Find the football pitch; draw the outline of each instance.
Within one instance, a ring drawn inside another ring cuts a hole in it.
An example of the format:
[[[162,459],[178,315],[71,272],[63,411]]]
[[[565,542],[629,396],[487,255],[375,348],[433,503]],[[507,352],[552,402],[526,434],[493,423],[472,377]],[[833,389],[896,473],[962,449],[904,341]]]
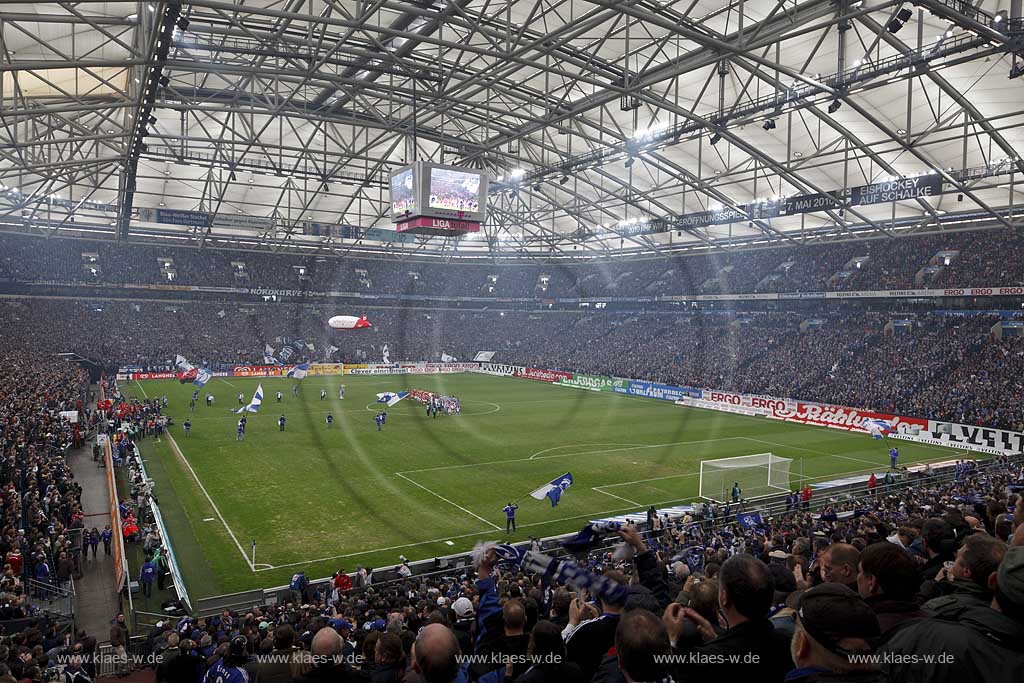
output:
[[[214,407],[197,400],[191,436],[186,438],[182,426],[194,386],[172,380],[137,382],[122,387],[137,396],[167,396],[175,423],[159,442],[147,438],[139,444],[190,595],[194,598],[286,584],[296,570],[316,579],[339,570],[397,564],[401,554],[414,561],[469,550],[477,541],[505,538],[504,505],[521,497],[515,541],[577,531],[590,519],[636,512],[639,520],[647,506],[695,501],[698,495],[700,461],[769,452],[790,459],[791,487],[869,470],[881,472],[888,465],[887,444],[864,435],[675,405],[665,401],[566,388],[528,380],[461,374],[431,375],[306,377],[293,398],[291,378],[212,379],[203,390],[217,397]],[[386,425],[379,433],[372,418],[380,409],[377,392],[419,389],[460,397],[462,414],[430,418],[421,404],[408,398],[389,409]],[[900,441],[901,465],[963,457],[962,451]],[[576,479],[557,507],[524,495],[567,471]],[[238,392],[248,401],[259,382],[265,390],[262,410],[250,416],[244,441],[236,441]],[[286,415],[286,431],[279,431],[277,417]],[[337,396],[342,383],[346,388],[344,401]]]

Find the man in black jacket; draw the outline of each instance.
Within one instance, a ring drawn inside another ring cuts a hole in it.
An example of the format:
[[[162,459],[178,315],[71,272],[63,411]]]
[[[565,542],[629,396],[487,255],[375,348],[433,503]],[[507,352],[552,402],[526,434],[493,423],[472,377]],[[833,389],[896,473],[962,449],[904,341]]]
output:
[[[614,605],[603,599],[599,600],[601,613],[593,618],[584,618],[592,609],[585,604],[583,596],[573,599],[570,606],[569,623],[563,631],[568,661],[578,664],[583,672],[584,680],[590,681],[607,651],[612,647],[621,612],[621,605]],[[606,571],[604,577],[626,586],[626,577],[619,571]]]
[[[942,619],[921,619],[905,626],[884,647],[885,652],[897,655],[888,666],[891,680],[903,683],[962,683],[966,681],[983,681],[987,683],[1016,682],[1024,679],[1024,587],[1024,545],[1009,548],[997,571],[988,578],[994,596],[990,606],[970,606],[962,609],[955,622]],[[910,656],[917,656],[917,661],[909,660]]]
[[[1007,547],[1004,542],[981,532],[967,537],[957,552],[955,562],[948,572],[943,566],[933,581],[927,581],[920,591],[927,597],[932,597],[923,606],[940,618],[956,620],[959,613],[966,606],[988,606],[993,598],[987,580],[997,570],[1005,555]]]
[[[752,556],[740,554],[729,558],[722,566],[718,575],[720,615],[728,629],[718,636],[709,622],[695,611],[674,603],[666,609],[663,619],[671,641],[674,645],[682,631],[685,618],[694,620],[706,644],[684,653],[674,668],[673,677],[675,681],[740,680],[756,672],[759,681],[783,681],[792,664],[788,639],[774,628],[768,617],[774,595],[774,583],[767,565]]]

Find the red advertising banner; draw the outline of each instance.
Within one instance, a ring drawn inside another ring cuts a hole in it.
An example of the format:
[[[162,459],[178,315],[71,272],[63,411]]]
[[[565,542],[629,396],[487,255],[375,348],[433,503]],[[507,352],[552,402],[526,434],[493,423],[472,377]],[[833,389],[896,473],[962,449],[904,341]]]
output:
[[[831,405],[797,402],[793,407],[786,407],[784,400],[782,405],[774,408],[768,416],[787,421],[846,430],[867,432],[861,425],[868,419],[885,421],[898,433],[902,434],[928,431],[928,419],[897,416],[869,411]]]
[[[150,373],[143,372],[139,373],[131,373],[131,380],[142,380],[165,379],[177,379],[177,373],[173,372],[154,372]]]
[[[517,371],[513,376],[530,379],[554,383],[562,379],[571,379],[574,373],[561,371],[532,368],[524,368],[520,371]]]
[[[259,377],[282,376],[293,366],[257,365],[251,366],[232,366],[231,376],[235,377]]]

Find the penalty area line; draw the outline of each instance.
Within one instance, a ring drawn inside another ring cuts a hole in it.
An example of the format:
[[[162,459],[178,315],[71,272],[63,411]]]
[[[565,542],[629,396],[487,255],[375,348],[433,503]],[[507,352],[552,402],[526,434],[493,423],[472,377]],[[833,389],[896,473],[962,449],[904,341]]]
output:
[[[232,530],[229,526],[218,508],[203,485],[190,464],[180,449],[171,435],[167,433],[168,438],[171,445],[181,462],[185,464],[199,488],[208,501],[211,507],[221,522],[241,554],[246,564],[252,571],[256,571],[251,560],[240,543]]]
[[[500,531],[501,528],[484,518],[437,493],[399,472],[396,472],[395,475],[400,477],[434,496],[479,520]]]
[[[599,493],[621,500],[635,506],[640,507],[641,504],[626,498],[605,491],[600,487],[592,487],[591,491],[592,490]]]

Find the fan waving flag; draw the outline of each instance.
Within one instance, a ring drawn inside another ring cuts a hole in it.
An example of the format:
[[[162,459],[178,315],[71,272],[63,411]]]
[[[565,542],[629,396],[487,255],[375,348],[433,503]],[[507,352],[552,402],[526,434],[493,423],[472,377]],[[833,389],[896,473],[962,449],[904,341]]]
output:
[[[257,413],[262,402],[263,394],[262,384],[259,384],[249,404],[233,411],[235,413],[241,413],[246,412]]]
[[[889,434],[893,431],[892,426],[884,420],[878,419],[865,419],[861,426],[866,430],[877,440],[881,439]]]
[[[301,363],[287,371],[286,376],[290,378],[303,379],[307,376],[310,364],[308,363]]]
[[[749,530],[763,526],[763,520],[760,512],[753,512],[751,513],[742,513],[737,516],[737,523],[743,528]]]
[[[551,501],[552,507],[556,507],[564,492],[573,484],[572,473],[568,472],[563,475],[557,477],[550,482],[540,487],[529,494],[533,499],[542,500],[546,497]]]

